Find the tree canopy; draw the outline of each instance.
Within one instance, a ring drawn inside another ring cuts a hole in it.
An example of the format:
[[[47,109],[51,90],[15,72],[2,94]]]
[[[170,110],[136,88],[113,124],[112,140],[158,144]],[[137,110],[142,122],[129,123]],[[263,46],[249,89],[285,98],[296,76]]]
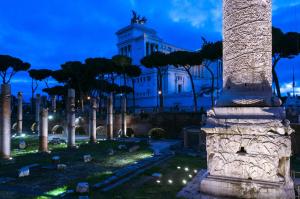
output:
[[[279,28],[273,27],[272,30],[272,68],[273,80],[275,84],[278,97],[281,97],[281,94],[279,81],[278,76],[276,71],[276,67],[279,61],[283,58],[291,59],[300,54],[300,33],[292,32],[283,33]]]
[[[7,55],[0,55],[0,76],[2,79],[3,84],[11,83],[10,82],[11,80],[14,75],[18,72],[22,71],[26,71],[30,68],[30,64],[22,61],[21,59]]]

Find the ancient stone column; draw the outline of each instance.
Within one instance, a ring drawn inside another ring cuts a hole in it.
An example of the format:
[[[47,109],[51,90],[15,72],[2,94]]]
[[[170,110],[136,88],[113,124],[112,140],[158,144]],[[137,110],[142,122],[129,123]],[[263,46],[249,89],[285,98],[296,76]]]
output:
[[[41,100],[40,94],[37,94],[36,97],[35,106],[36,104],[35,109],[35,120],[36,126],[36,130],[39,134],[39,117],[40,119],[39,115],[40,111],[41,104],[40,106]]]
[[[95,143],[97,141],[96,134],[96,120],[97,104],[97,100],[94,98],[92,98],[91,101],[91,107],[90,111],[89,126],[90,142]]]
[[[107,100],[107,125],[106,123],[107,129],[107,139],[112,139],[113,137],[113,93],[111,93]]]
[[[122,96],[122,103],[121,110],[122,108],[121,113],[121,125],[122,137],[126,137],[127,133],[126,130],[127,132],[127,128],[126,113],[126,96],[124,93]]]
[[[52,112],[55,113],[56,113],[56,96],[54,95],[51,96],[51,100]]]
[[[23,111],[23,97],[22,92],[18,92],[18,102],[17,117],[17,133],[20,134],[22,133],[22,127]]]
[[[10,84],[2,84],[1,87],[1,100],[0,129],[0,154],[3,159],[9,159],[11,154],[11,89]]]
[[[224,38],[223,45],[223,93],[218,105],[229,106],[248,103],[248,105],[265,106],[272,106],[274,102],[272,98],[272,24],[271,20],[272,10],[271,6],[272,4],[271,0],[223,0],[223,34]],[[248,100],[241,99],[244,94]]]
[[[224,36],[223,53],[223,77],[224,87],[216,108],[207,112],[208,118],[206,124],[202,129],[206,134],[207,172],[200,184],[200,192],[208,198],[259,198],[286,199],[295,197],[293,182],[290,176],[291,138],[292,130],[289,122],[286,118],[284,108],[280,107],[280,101],[272,93],[272,64],[271,60],[272,54],[271,0],[223,0],[223,32]]]
[[[42,152],[48,152],[48,109],[45,108],[44,107],[40,113],[40,125],[39,130],[40,128],[39,137],[39,151]]]
[[[68,143],[67,143],[69,148],[71,148],[75,147],[75,90],[73,89],[68,89],[68,98],[67,102],[68,110],[67,108],[68,114],[67,112],[68,128]]]

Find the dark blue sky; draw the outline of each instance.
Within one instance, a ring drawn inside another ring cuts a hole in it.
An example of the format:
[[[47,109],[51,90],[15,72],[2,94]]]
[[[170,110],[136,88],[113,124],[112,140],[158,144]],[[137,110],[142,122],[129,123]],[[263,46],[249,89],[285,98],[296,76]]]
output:
[[[222,22],[222,0],[123,0],[53,0],[49,1],[43,0],[0,0],[1,4],[0,11],[0,54],[7,54],[18,57],[32,64],[32,68],[43,68],[58,69],[60,65],[66,61],[75,60],[83,60],[89,57],[110,57],[117,52],[115,31],[129,24],[132,9],[148,18],[148,26],[155,28],[160,36],[168,42],[187,49],[198,49],[201,45],[201,35],[210,40],[221,40]],[[295,31],[300,32],[300,0],[273,0],[273,25],[280,28],[284,31]],[[280,62],[278,67],[280,80],[284,91],[289,91],[292,74],[292,66],[296,67],[296,78],[299,82],[298,94],[300,94],[300,57],[292,60]],[[30,80],[24,72],[14,78],[13,91],[23,90],[27,99],[30,95]]]

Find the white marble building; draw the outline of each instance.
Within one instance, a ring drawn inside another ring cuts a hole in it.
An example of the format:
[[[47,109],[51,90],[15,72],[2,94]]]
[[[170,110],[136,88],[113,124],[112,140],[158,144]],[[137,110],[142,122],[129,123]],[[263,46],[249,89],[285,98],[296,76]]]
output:
[[[157,74],[156,69],[149,69],[141,65],[140,60],[145,56],[155,51],[160,51],[166,53],[181,50],[186,50],[170,44],[166,42],[158,36],[156,31],[145,24],[134,23],[123,28],[116,32],[118,40],[117,46],[119,54],[128,56],[132,58],[133,64],[140,66],[142,70],[142,75],[134,80],[128,80],[128,86],[132,86],[133,82],[135,87],[136,107],[137,110],[152,111],[158,107],[159,102],[157,88]],[[172,66],[168,66],[163,73],[163,93],[165,110],[169,110],[177,107],[181,110],[189,111],[193,109],[193,98],[190,80],[186,72],[180,68],[179,69]],[[210,95],[202,92],[206,90],[202,88],[209,88],[211,84],[211,78],[207,70],[202,66],[195,66],[192,71],[194,78],[195,87],[198,98],[198,109],[203,106],[207,109],[210,105]],[[221,63],[215,63],[211,66],[215,72],[215,86],[222,89],[222,72]],[[128,107],[132,106],[132,95],[128,95]]]

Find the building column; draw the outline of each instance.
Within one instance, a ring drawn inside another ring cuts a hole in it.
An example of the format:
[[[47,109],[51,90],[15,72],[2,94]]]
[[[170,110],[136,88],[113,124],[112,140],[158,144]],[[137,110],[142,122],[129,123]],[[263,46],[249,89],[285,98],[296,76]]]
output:
[[[22,127],[23,111],[23,96],[22,92],[18,92],[18,102],[17,117],[17,133],[20,135],[22,132]]]
[[[48,152],[48,109],[44,107],[40,113],[40,125],[39,130],[40,128],[39,141],[39,151],[42,152]]]
[[[126,137],[127,133],[127,129],[126,114],[127,110],[126,112],[126,95],[124,94],[122,94],[122,103],[121,110],[122,108],[121,113],[121,125],[122,137]]]
[[[68,89],[68,94],[67,107],[67,116],[68,134],[68,143],[67,143],[69,148],[71,148],[75,147],[75,90],[73,89]]]
[[[108,103],[107,106],[107,139],[112,139],[113,137],[113,94],[112,92],[108,98],[107,103]]]
[[[52,112],[55,113],[56,113],[56,96],[54,95],[51,96],[51,100]]]
[[[96,135],[96,118],[97,104],[97,100],[94,98],[92,98],[91,101],[91,105],[89,121],[89,126],[90,142],[92,143],[96,143],[97,140]]]
[[[10,84],[2,84],[1,87],[1,105],[0,124],[1,129],[0,134],[0,154],[3,159],[9,159],[11,155],[11,88]]]
[[[35,106],[36,104],[35,109],[35,120],[36,126],[36,130],[39,134],[39,118],[40,108],[41,98],[40,94],[37,94],[36,97]]]

